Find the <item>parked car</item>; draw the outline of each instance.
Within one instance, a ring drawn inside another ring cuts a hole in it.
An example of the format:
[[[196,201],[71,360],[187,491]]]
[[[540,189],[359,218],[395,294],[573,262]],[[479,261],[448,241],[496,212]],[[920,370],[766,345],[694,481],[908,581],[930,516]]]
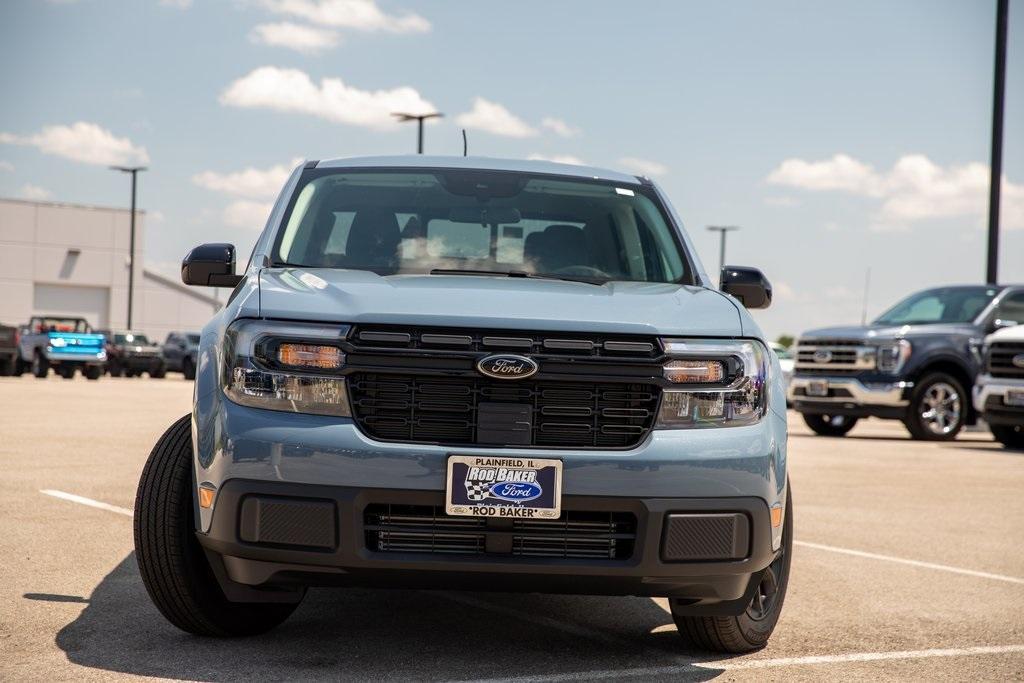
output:
[[[953,440],[965,424],[973,424],[977,419],[969,395],[981,365],[981,343],[985,335],[997,328],[1010,310],[1016,311],[1024,300],[1024,286],[967,285],[941,287],[918,292],[902,300],[869,325],[822,329],[807,332],[798,340],[795,373],[790,386],[790,398],[810,428],[819,435],[842,436],[848,433],[860,418],[873,417],[902,420],[914,439]]]
[[[162,348],[163,357],[168,371],[182,372],[186,379],[195,379],[195,374],[198,348],[200,337],[199,333],[170,332],[167,337]]]
[[[779,360],[780,368],[784,385],[788,395],[789,386],[794,372],[795,362],[795,358],[791,349],[777,342],[770,342],[769,346],[776,354]]]
[[[193,411],[169,428],[153,449],[140,480],[135,509],[136,558],[150,597],[169,622],[190,633],[221,636],[265,632],[289,616],[310,586],[362,584],[536,592],[666,596],[681,634],[703,648],[741,653],[764,646],[779,617],[789,577],[793,518],[787,478],[785,401],[779,365],[747,309],[766,307],[771,287],[756,269],[728,266],[716,288],[660,189],[646,178],[586,167],[534,162],[416,156],[309,162],[293,171],[244,275],[236,275],[234,246],[214,243],[193,248],[181,266],[186,284],[233,287],[233,295],[202,332]]]
[[[23,367],[21,361],[18,346],[20,333],[18,326],[11,326],[0,324],[0,376],[21,375]]]
[[[32,374],[39,378],[46,378],[50,368],[66,379],[72,379],[79,368],[87,379],[96,380],[102,375],[106,354],[104,347],[105,339],[103,335],[94,333],[85,318],[53,316],[35,316],[30,319],[25,331],[19,336],[19,351],[22,362],[30,367]]]
[[[107,356],[106,370],[113,377],[130,377],[141,376],[144,372],[149,374],[151,378],[163,378],[166,373],[166,364],[163,358],[161,347],[151,342],[146,335],[136,332],[113,332],[107,331],[105,335]]]
[[[1005,327],[988,336],[985,341],[985,369],[978,378],[973,393],[975,409],[982,414],[996,439],[1008,448],[1024,449],[1024,297],[1020,297],[1017,310],[1003,312],[1016,317],[1000,321]]]

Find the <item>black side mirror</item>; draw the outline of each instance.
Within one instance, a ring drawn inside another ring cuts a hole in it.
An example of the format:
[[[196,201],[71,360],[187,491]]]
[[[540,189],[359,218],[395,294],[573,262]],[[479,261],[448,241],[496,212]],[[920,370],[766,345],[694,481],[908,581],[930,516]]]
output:
[[[722,291],[735,297],[748,309],[757,309],[766,308],[770,305],[772,298],[772,286],[759,269],[739,266],[724,266],[721,272],[720,287]]]
[[[234,273],[235,265],[235,248],[232,244],[218,243],[202,244],[194,248],[186,255],[182,262],[181,273],[182,280],[186,285],[227,287],[234,288],[244,277]]]

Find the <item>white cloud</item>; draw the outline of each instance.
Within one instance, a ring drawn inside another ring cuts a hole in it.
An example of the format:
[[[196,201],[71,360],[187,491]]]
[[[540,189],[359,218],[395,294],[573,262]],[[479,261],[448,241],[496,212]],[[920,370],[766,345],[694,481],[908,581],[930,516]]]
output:
[[[523,138],[537,135],[537,130],[513,114],[502,105],[477,96],[470,111],[457,115],[455,120],[458,125],[468,129],[477,129],[497,135],[518,138]]]
[[[535,160],[548,161],[557,163],[577,165],[586,165],[586,162],[577,157],[570,155],[546,155],[534,153],[526,157],[530,160]]]
[[[273,12],[301,18],[313,23],[338,28],[344,28],[367,32],[382,31],[394,33],[420,33],[430,31],[431,23],[421,16],[413,13],[406,13],[399,15],[387,14],[380,9],[374,0],[265,0],[264,4]]]
[[[619,159],[619,163],[628,170],[641,175],[652,176],[662,175],[668,172],[668,167],[658,162],[634,157],[625,157]]]
[[[160,0],[160,5],[173,8],[180,9],[188,9],[192,4],[193,0]]]
[[[296,112],[320,117],[335,122],[385,130],[397,125],[391,112],[426,113],[435,110],[434,106],[411,87],[404,86],[388,90],[367,91],[348,86],[339,78],[323,78],[318,85],[302,70],[266,66],[258,68],[230,84],[221,95],[220,102],[225,105],[247,108],[265,108],[286,112]]]
[[[255,199],[272,199],[277,196],[293,169],[301,161],[296,159],[289,165],[281,164],[265,169],[248,168],[232,173],[220,173],[213,171],[204,171],[193,176],[192,180],[195,184],[210,190],[234,196]]]
[[[235,227],[248,228],[255,230],[262,230],[273,208],[273,203],[247,200],[239,200],[229,203],[222,213],[222,219],[225,224]]]
[[[297,24],[288,22],[262,24],[253,28],[249,35],[249,39],[255,43],[278,47],[286,47],[304,53],[311,53],[332,48],[338,45],[339,39],[337,32],[333,30]]]
[[[881,201],[873,217],[872,229],[880,231],[908,229],[913,223],[933,219],[973,217],[980,222],[986,214],[989,185],[989,167],[979,162],[942,167],[920,154],[906,155],[897,160],[889,171],[882,172],[845,154],[838,154],[828,160],[811,162],[799,159],[787,159],[768,175],[767,182],[812,191],[840,191]],[[1004,176],[1002,181],[1001,222],[1008,229],[1024,229],[1024,185],[1014,184]]]
[[[573,137],[581,132],[579,128],[573,127],[568,124],[564,120],[552,117],[544,117],[541,122],[541,126],[553,132],[557,135],[564,137]]]
[[[12,163],[5,160],[0,160],[0,171],[12,172],[16,169]]]
[[[127,138],[117,138],[109,131],[93,123],[77,122],[69,126],[59,125],[44,127],[40,132],[27,136],[19,136],[8,133],[0,133],[0,143],[26,145],[35,147],[43,152],[85,163],[101,165],[123,165],[149,162],[149,157],[145,148],[134,144]]]
[[[20,193],[21,197],[31,200],[44,200],[49,198],[52,196],[51,192],[41,187],[31,184],[25,183],[20,189]]]

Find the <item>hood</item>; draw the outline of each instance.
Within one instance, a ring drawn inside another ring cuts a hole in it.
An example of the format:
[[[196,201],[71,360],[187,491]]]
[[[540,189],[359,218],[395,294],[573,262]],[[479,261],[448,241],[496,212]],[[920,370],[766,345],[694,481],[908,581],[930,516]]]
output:
[[[932,336],[977,335],[977,329],[971,324],[919,324],[917,325],[886,325],[844,326],[816,329],[805,332],[800,336],[800,340],[827,339],[844,339],[866,341]]]
[[[1020,324],[998,330],[991,334],[986,339],[987,342],[1024,342],[1024,324]]]
[[[487,328],[509,328],[590,332],[737,337],[742,331],[737,306],[715,290],[664,283],[619,282],[601,285],[554,280],[458,275],[381,275],[359,270],[283,268],[260,271],[260,313],[261,317],[356,323],[399,324]]]

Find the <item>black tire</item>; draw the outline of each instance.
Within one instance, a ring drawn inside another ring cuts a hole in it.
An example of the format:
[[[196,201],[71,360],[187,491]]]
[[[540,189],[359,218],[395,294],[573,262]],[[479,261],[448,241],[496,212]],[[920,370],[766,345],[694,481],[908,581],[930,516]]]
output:
[[[672,614],[680,636],[691,645],[707,651],[738,654],[752,652],[765,647],[779,619],[787,590],[792,554],[793,519],[791,487],[787,484],[787,495],[781,552],[764,573],[754,598],[744,613],[737,616],[691,616]],[[675,606],[671,599],[669,604]]]
[[[808,427],[818,435],[836,437],[840,437],[844,436],[851,431],[858,421],[858,418],[844,415],[814,414],[801,414]]]
[[[88,365],[83,370],[83,376],[88,380],[98,380],[103,373],[103,367],[99,365]]]
[[[75,373],[75,366],[66,366],[62,365],[55,368],[58,375],[67,380],[74,379]]]
[[[991,431],[996,440],[1003,444],[1004,447],[1016,450],[1024,450],[1024,425],[990,425]]]
[[[911,397],[906,416],[903,421],[914,440],[945,441],[954,440],[965,424],[970,397],[960,381],[951,375],[940,372],[934,372],[926,375],[918,382]],[[939,428],[939,418],[931,419],[927,415],[934,407],[931,402],[936,396],[950,390],[955,394],[957,407],[955,417],[952,412],[952,403],[950,407],[948,427]]]
[[[182,370],[185,380],[195,380],[195,367],[193,362],[191,358],[185,357],[182,362]]]
[[[0,360],[0,376],[10,376],[14,374],[14,370],[16,363],[14,357]]]
[[[162,363],[154,366],[150,371],[150,378],[157,379],[163,379],[166,375],[166,366]]]
[[[190,416],[186,415],[173,424],[160,438],[150,454],[141,476],[135,504],[134,531],[136,557],[143,582],[153,602],[166,619],[181,630],[197,635],[221,637],[254,635],[268,631],[282,622],[294,611],[299,603],[235,603],[226,599],[195,535],[193,495],[191,424]]]
[[[124,370],[122,366],[116,361],[108,361],[107,366],[107,371],[111,377],[120,377],[124,375]]]
[[[34,376],[38,378],[47,378],[49,371],[49,362],[38,350],[34,353],[31,367],[31,371]]]

